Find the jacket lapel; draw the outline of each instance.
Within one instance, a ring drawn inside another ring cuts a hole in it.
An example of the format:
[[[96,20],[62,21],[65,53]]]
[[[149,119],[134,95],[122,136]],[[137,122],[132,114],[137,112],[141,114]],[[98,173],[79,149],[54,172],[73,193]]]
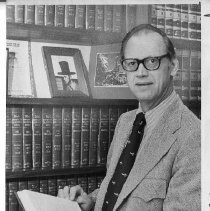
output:
[[[122,189],[118,199],[115,205],[114,210],[118,208],[123,201],[135,188],[142,180],[147,174],[160,160],[168,151],[175,140],[174,132],[180,128],[180,121],[181,111],[178,109],[180,101],[178,100],[177,102],[170,106],[164,114],[159,123],[154,130],[155,131],[150,137],[142,148],[139,156],[135,163],[133,168],[130,173],[128,178]]]

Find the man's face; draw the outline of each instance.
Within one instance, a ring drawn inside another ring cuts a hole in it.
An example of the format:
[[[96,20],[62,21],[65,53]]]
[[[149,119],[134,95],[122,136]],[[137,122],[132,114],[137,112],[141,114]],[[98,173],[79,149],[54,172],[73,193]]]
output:
[[[153,104],[160,99],[163,98],[169,88],[170,84],[170,76],[174,74],[172,74],[174,65],[172,63],[167,57],[161,58],[159,69],[152,71],[147,70],[141,63],[137,70],[133,72],[127,72],[127,81],[130,89],[139,101]],[[167,53],[166,48],[161,36],[157,33],[152,32],[145,34],[145,33],[131,37],[128,41],[125,48],[124,54],[125,58],[135,58],[141,60],[148,57],[156,57],[161,56]]]
[[[64,75],[64,77],[63,77],[66,84],[68,84],[70,80],[70,76],[68,75]]]

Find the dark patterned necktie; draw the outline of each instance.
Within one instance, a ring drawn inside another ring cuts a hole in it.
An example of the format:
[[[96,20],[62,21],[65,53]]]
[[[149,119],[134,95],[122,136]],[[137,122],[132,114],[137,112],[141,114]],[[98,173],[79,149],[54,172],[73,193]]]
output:
[[[124,149],[123,150],[117,165],[113,176],[108,186],[103,205],[102,210],[103,211],[112,211],[123,186],[132,168],[135,161],[136,155],[143,137],[144,129],[146,122],[145,118],[143,113],[138,113],[136,117],[135,122],[134,120],[132,131],[126,144]]]

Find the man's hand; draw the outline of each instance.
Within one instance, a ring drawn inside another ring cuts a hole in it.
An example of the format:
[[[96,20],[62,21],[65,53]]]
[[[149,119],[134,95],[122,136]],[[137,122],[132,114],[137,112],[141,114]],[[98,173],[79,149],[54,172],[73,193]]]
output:
[[[83,211],[90,211],[94,204],[94,203],[91,198],[91,197],[87,195],[82,188],[78,185],[71,188],[67,186],[66,185],[63,189],[59,189],[58,193],[58,197],[68,199],[73,201],[77,201],[79,205],[82,210]]]

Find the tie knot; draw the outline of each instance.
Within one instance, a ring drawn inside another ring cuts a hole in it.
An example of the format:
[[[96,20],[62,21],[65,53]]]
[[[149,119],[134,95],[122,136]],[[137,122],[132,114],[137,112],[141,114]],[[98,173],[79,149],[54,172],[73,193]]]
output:
[[[145,126],[146,122],[144,113],[142,112],[141,112],[137,114],[135,120],[133,124],[135,126]]]

